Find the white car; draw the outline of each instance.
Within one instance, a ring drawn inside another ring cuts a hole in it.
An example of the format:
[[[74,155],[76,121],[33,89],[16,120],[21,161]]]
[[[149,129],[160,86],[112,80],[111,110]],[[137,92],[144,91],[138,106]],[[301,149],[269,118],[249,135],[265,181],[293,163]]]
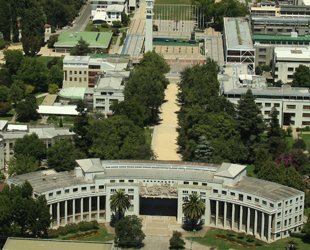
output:
[[[73,21],[72,24],[75,24],[75,21]]]

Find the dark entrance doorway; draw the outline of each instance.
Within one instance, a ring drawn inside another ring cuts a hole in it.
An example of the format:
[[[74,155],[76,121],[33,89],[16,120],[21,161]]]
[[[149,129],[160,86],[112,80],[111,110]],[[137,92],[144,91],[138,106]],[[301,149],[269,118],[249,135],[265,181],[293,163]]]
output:
[[[295,113],[284,113],[284,116],[283,125],[288,126],[290,126],[292,124],[291,117],[295,117]]]
[[[140,215],[151,215],[172,216],[177,216],[177,199],[173,199],[163,198],[164,199],[158,198],[148,198],[140,197]]]

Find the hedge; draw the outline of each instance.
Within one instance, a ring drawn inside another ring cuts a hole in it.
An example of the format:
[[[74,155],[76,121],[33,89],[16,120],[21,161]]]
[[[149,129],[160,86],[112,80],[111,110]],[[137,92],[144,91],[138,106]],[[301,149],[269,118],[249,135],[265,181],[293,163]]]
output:
[[[292,237],[298,238],[302,238],[307,234],[303,233],[295,233],[291,232],[290,235]]]

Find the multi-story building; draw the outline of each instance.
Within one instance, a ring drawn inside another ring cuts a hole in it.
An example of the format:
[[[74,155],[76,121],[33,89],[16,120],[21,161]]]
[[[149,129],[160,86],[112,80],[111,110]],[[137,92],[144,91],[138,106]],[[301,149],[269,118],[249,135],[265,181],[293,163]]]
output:
[[[230,101],[236,105],[242,94],[245,94],[249,87],[256,98],[255,101],[261,110],[261,114],[266,122],[271,121],[269,116],[273,107],[277,109],[279,122],[280,126],[304,127],[310,125],[310,94],[308,88],[294,88],[289,85],[284,85],[281,87],[268,87],[265,77],[259,76],[249,75],[246,66],[238,64],[234,65],[227,65],[218,75],[218,79],[220,83],[220,93],[226,97]]]
[[[251,8],[251,16],[258,16],[285,17],[295,17],[299,18],[300,17],[309,18],[310,16],[310,11],[309,6],[301,5],[276,5],[275,2],[263,2],[261,3],[254,3],[252,7]]]
[[[293,75],[297,67],[302,64],[302,65],[306,65],[308,68],[310,65],[310,47],[297,47],[299,48],[293,47],[277,47],[274,49],[273,64],[273,69],[274,81],[280,80],[284,83],[288,83],[293,81]]]
[[[255,50],[253,44],[250,26],[249,21],[245,18],[224,18],[224,30],[223,39],[225,63],[231,63],[233,62],[247,64],[249,68],[253,69],[255,65]]]
[[[95,84],[95,76],[103,72],[111,70],[123,70],[127,67],[129,60],[128,55],[118,55],[114,56],[106,55],[90,55],[88,56],[65,56],[63,62],[63,75],[64,73],[63,82],[63,88],[76,87],[86,87],[93,88]]]
[[[29,181],[33,188],[33,197],[36,198],[40,195],[45,195],[52,217],[51,227],[58,227],[73,222],[96,220],[100,222],[110,222],[115,216],[114,211],[110,207],[110,197],[119,189],[123,189],[131,201],[131,205],[125,215],[155,215],[175,217],[177,223],[188,222],[182,211],[182,205],[188,198],[190,194],[198,194],[205,204],[206,208],[201,220],[204,225],[233,230],[253,235],[263,240],[270,242],[283,238],[288,237],[290,232],[299,232],[303,224],[304,201],[305,197],[304,192],[278,184],[246,176],[246,166],[228,163],[223,163],[219,165],[208,163],[124,160],[115,160],[85,159],[76,161],[76,167],[74,172],[57,172],[53,170],[39,171],[14,177],[8,179],[7,184],[21,185],[25,180]]]
[[[4,159],[5,162],[9,162],[11,157],[15,154],[13,150],[16,140],[30,134],[34,133],[38,135],[39,139],[41,139],[45,142],[47,149],[53,144],[55,140],[69,138],[73,139],[75,132],[70,132],[68,128],[58,128],[53,124],[51,125],[45,125],[41,127],[40,126],[36,127],[32,127],[31,125],[27,125],[27,131],[0,131],[0,155],[0,159]],[[2,150],[1,146],[3,144],[3,150]]]

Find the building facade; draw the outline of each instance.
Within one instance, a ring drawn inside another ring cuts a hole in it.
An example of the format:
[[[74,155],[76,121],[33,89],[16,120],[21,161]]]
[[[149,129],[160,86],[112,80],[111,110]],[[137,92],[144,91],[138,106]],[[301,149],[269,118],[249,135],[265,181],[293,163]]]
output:
[[[288,237],[290,232],[300,231],[303,224],[304,198],[303,192],[281,185],[253,178],[246,177],[246,166],[227,163],[220,165],[207,163],[125,160],[116,160],[84,159],[77,160],[74,172],[56,172],[52,170],[40,171],[14,177],[8,179],[7,184],[21,185],[27,179],[33,187],[33,196],[45,195],[53,221],[50,227],[57,227],[73,222],[96,220],[100,222],[108,222],[114,219],[115,214],[110,208],[110,198],[118,189],[122,189],[130,197],[131,205],[126,215],[148,215],[175,216],[179,224],[187,221],[182,211],[182,205],[188,198],[190,194],[197,193],[206,205],[205,213],[200,220],[204,225],[233,230],[255,235],[256,237],[269,242]]]

